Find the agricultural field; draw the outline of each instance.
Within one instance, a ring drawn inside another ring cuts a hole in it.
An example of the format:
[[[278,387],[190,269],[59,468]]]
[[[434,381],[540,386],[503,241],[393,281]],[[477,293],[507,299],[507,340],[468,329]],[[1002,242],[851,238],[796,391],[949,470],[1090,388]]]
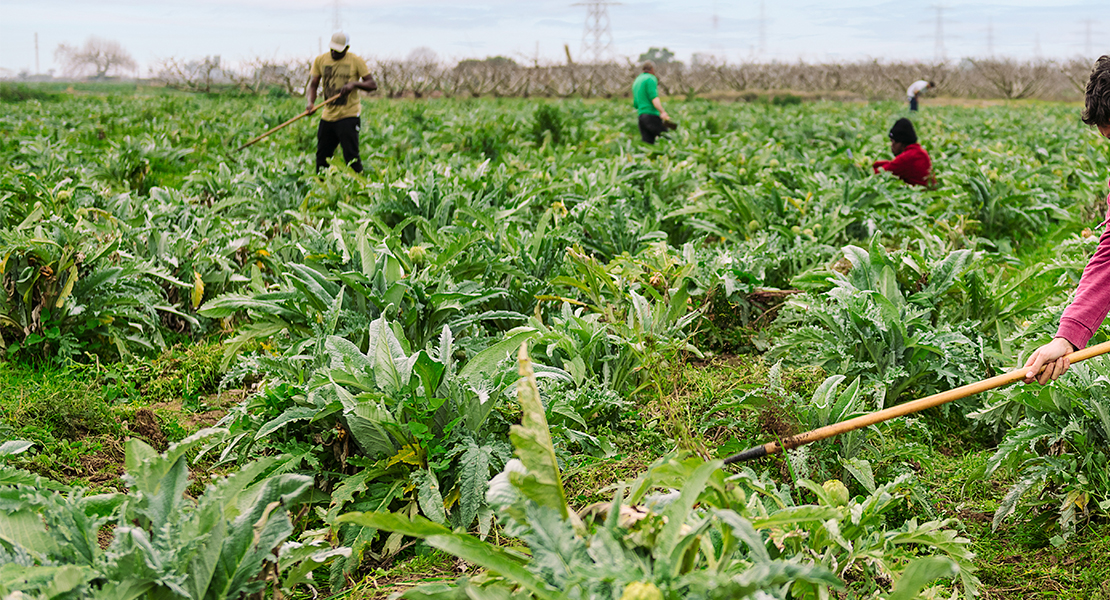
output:
[[[1110,360],[1092,358],[1049,387],[1015,385],[757,461],[723,467],[722,459],[743,449],[1006,372],[1049,339],[1097,241],[1105,213],[1110,144],[1082,124],[1076,104],[1016,102],[995,106],[926,105],[913,119],[938,179],[931,189],[910,187],[869,165],[889,156],[887,131],[904,108],[898,103],[668,101],[680,128],[655,146],[641,144],[628,100],[363,100],[362,175],[342,165],[314,175],[315,121],[307,118],[240,153],[234,147],[303,110],[301,98],[57,93],[9,94],[0,106],[0,411],[0,593],[6,598],[383,598],[402,591],[410,598],[1110,598]]]

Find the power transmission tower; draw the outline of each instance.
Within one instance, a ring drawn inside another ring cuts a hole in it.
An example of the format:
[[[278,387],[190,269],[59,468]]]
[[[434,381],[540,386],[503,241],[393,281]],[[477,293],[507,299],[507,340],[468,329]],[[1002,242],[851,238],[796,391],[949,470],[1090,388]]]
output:
[[[1085,33],[1084,54],[1087,58],[1092,56],[1092,32],[1095,21],[1091,19],[1087,19],[1082,22],[1085,24]]]
[[[333,31],[337,32],[341,30],[340,7],[340,0],[334,0],[333,5]]]
[[[946,61],[946,55],[944,39],[943,16],[943,11],[945,7],[941,4],[937,4],[930,7],[936,10],[935,38],[934,61],[938,63]]]
[[[711,44],[711,48],[714,54],[716,54],[720,51],[719,36],[718,37],[719,29],[719,23],[718,4],[717,0],[714,0],[712,7],[713,9],[711,21],[713,35],[713,39]]]
[[[764,0],[760,0],[759,19],[759,54],[762,55],[766,53],[766,27],[765,4]]]
[[[987,32],[987,52],[988,58],[994,58],[994,46],[993,23],[993,18],[988,19]]]
[[[613,49],[613,42],[608,7],[621,4],[617,2],[606,0],[588,0],[571,5],[573,6],[585,6],[587,10],[582,43],[582,53],[584,57],[591,57],[593,63],[600,63],[611,56]]]
[[[37,31],[34,35],[35,51],[35,75],[39,75],[40,71],[39,44],[39,39]]]

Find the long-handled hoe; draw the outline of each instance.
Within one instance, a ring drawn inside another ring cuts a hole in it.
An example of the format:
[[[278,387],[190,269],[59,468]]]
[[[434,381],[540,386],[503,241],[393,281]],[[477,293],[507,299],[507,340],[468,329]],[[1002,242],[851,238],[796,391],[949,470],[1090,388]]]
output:
[[[236,152],[241,151],[274,133],[286,127],[300,119],[313,113],[321,107],[340,98],[343,94],[338,94],[320,103],[315,105],[311,110],[307,110],[280,125],[276,126],[256,137],[251,139],[236,149]]]
[[[1023,368],[947,391],[840,422],[796,435],[781,441],[781,445],[775,442],[753,447],[724,459],[724,464],[732,464],[749,460],[780,452],[783,448],[790,449],[862,428],[898,417],[914,413],[978,393],[1007,385],[1025,378],[1027,370]],[[1110,352],[1110,341],[1069,354],[1070,362],[1075,363]]]

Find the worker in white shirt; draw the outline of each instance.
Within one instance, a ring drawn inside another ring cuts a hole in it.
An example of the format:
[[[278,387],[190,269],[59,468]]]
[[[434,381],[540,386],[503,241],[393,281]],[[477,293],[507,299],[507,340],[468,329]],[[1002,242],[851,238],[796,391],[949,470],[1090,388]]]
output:
[[[907,99],[909,103],[909,107],[911,111],[918,111],[918,97],[920,93],[928,89],[933,89],[936,87],[934,81],[918,80],[909,86],[907,90]]]

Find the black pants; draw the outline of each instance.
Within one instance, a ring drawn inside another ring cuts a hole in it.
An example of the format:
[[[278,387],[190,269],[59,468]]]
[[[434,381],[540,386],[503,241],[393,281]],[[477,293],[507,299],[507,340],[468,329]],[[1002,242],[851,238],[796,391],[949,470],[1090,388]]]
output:
[[[909,99],[909,110],[914,111],[918,111],[918,99],[916,96]]]
[[[647,114],[640,114],[638,122],[641,135],[643,141],[649,144],[654,144],[656,139],[665,129],[662,119],[659,115]]]
[[[334,121],[320,120],[318,130],[318,145],[316,155],[316,169],[317,173],[328,166],[327,161],[334,153],[338,145],[342,147],[344,158],[354,171],[359,173],[363,171],[359,155],[359,141],[360,117],[351,117]]]

